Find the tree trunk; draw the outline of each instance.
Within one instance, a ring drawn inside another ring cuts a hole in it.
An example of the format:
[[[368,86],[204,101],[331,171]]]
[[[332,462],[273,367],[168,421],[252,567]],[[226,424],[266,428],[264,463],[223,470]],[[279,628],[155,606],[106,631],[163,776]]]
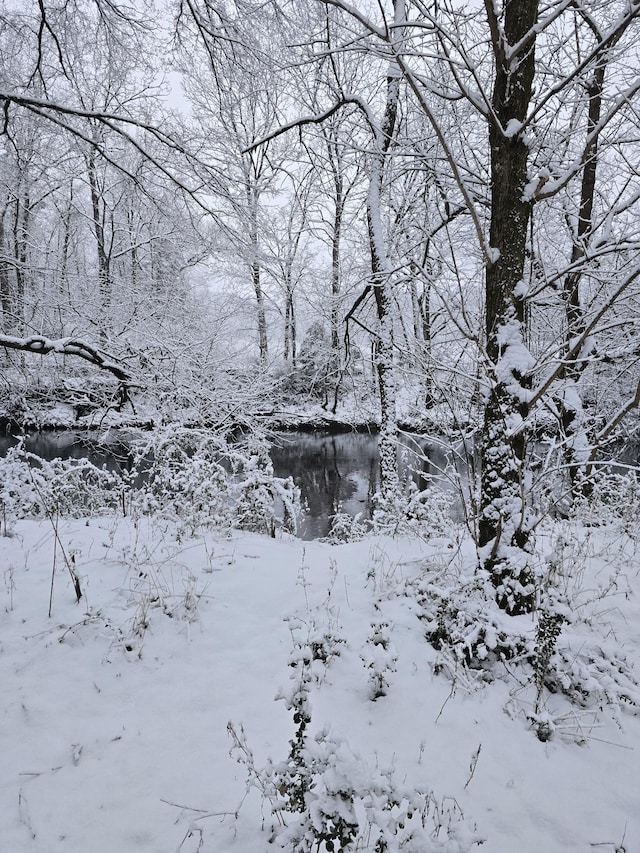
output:
[[[397,443],[398,435],[396,405],[396,380],[394,358],[394,303],[388,258],[384,243],[381,207],[381,201],[383,178],[396,125],[400,90],[400,73],[396,63],[392,61],[389,68],[385,109],[380,131],[376,135],[376,150],[372,160],[367,203],[367,216],[368,234],[371,257],[371,283],[375,298],[378,320],[378,332],[374,347],[374,361],[378,379],[381,410],[381,427],[379,439],[380,469],[380,491],[383,501],[391,498],[398,493]],[[394,0],[394,19],[397,24],[404,19],[404,0]]]
[[[599,134],[594,132],[600,121],[607,53],[603,53],[586,90],[589,100],[587,123],[587,136],[594,134],[584,153],[585,165],[582,176],[578,221],[573,243],[571,258],[572,271],[567,274],[564,283],[564,294],[566,325],[566,363],[560,378],[563,386],[558,401],[564,453],[573,497],[589,488],[584,477],[590,454],[589,442],[584,422],[583,410],[578,387],[580,378],[588,362],[581,359],[579,353],[571,359],[572,342],[584,332],[584,316],[581,301],[580,287],[582,275],[579,265],[585,256],[591,237],[598,159],[598,148]]]
[[[325,135],[328,158],[333,177],[334,199],[334,213],[331,234],[331,252],[332,256],[331,279],[330,331],[331,349],[328,369],[328,373],[333,381],[333,398],[332,413],[336,414],[342,377],[342,361],[340,349],[340,296],[342,284],[341,253],[342,230],[345,205],[345,194],[341,154],[335,132],[333,128]],[[328,382],[325,394],[325,406],[328,406]]]
[[[249,234],[251,259],[250,264],[250,272],[252,285],[256,300],[259,355],[261,361],[266,360],[268,353],[268,346],[265,302],[261,279],[261,270],[259,254],[258,217],[259,198],[258,191],[254,186],[247,185],[247,198],[249,210]]]
[[[436,402],[434,395],[432,370],[431,309],[431,280],[424,280],[422,292],[420,294],[415,279],[411,284],[411,294],[415,345],[419,348],[419,355],[421,363],[422,383],[424,398],[424,405],[427,410],[433,408]]]
[[[331,238],[332,258],[331,287],[331,309],[330,316],[331,338],[331,366],[337,372],[339,370],[340,354],[339,329],[339,300],[341,288],[341,245],[342,223],[344,210],[343,181],[338,172],[334,174],[335,205]]]
[[[534,603],[534,590],[527,554],[530,532],[528,526],[525,492],[526,419],[532,360],[525,346],[525,289],[524,282],[526,240],[532,202],[523,198],[527,182],[528,148],[519,127],[525,118],[532,93],[535,37],[531,35],[519,52],[508,58],[509,49],[530,34],[538,18],[538,0],[506,0],[502,33],[492,0],[485,0],[491,26],[496,66],[492,105],[495,117],[489,124],[491,180],[490,251],[485,277],[486,346],[489,374],[489,395],[485,406],[481,453],[481,482],[479,542],[482,567],[489,572],[501,607],[513,614],[530,611]]]
[[[1,213],[0,220],[0,304],[2,311],[2,321],[1,328],[3,332],[10,332],[12,321],[12,299],[10,281],[10,266],[7,262],[6,256],[7,248],[5,241],[5,226],[4,221],[8,208],[8,204]]]
[[[297,363],[297,335],[293,287],[291,283],[290,274],[288,274],[285,284],[285,318],[284,341],[284,355],[285,361],[291,360],[291,365],[295,370]]]
[[[105,232],[104,211],[101,207],[101,196],[96,167],[96,151],[92,148],[87,157],[87,165],[92,211],[94,236],[96,241],[98,276],[98,289],[103,315],[103,322],[101,326],[101,335],[106,336],[105,324],[110,306],[112,285],[109,253],[107,249]]]
[[[28,239],[31,211],[29,193],[28,188],[24,187],[18,192],[15,202],[15,214],[13,232],[13,251],[14,255],[13,262],[15,277],[15,287],[12,302],[12,313],[13,327],[18,335],[23,335],[25,327],[25,303],[27,279],[28,249]]]

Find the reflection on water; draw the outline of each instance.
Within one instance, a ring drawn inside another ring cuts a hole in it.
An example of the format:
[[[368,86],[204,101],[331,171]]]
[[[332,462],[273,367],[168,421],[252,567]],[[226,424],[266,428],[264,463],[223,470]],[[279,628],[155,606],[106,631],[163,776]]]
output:
[[[300,490],[303,503],[308,509],[300,523],[299,535],[304,539],[313,539],[328,535],[331,517],[339,506],[343,512],[353,515],[370,516],[372,498],[378,488],[379,476],[377,437],[366,433],[339,434],[289,432],[277,434],[270,451],[276,477],[292,476]],[[25,439],[25,449],[47,460],[59,457],[66,459],[88,458],[94,465],[114,471],[131,470],[130,442],[125,434],[111,433],[113,440],[97,442],[94,434],[78,431],[33,433]],[[421,490],[433,483],[443,484],[442,472],[451,461],[451,455],[446,449],[421,437],[404,436],[400,454],[402,473],[411,477]],[[0,436],[0,457],[19,440],[10,436]]]
[[[300,524],[300,536],[306,540],[324,536],[329,532],[331,516],[339,505],[343,511],[353,516],[361,513],[369,514],[371,497],[375,493],[378,483],[378,463],[377,438],[368,434],[342,434],[336,435],[293,433],[280,434],[270,450],[275,474],[282,477],[292,476],[301,493],[302,500],[308,511]]]
[[[83,431],[66,430],[58,432],[35,432],[24,437],[24,450],[48,461],[58,458],[67,459],[87,459],[98,468],[104,467],[110,471],[119,472],[131,470],[133,460],[130,449],[131,444],[126,435],[114,434],[114,438],[98,442],[96,434]],[[0,457],[4,456],[10,447],[15,447],[19,442],[19,438],[12,436],[0,436]]]
[[[360,433],[338,434],[310,434],[292,432],[278,435],[271,451],[275,475],[284,477],[292,475],[301,492],[301,496],[308,510],[300,525],[300,536],[306,540],[328,535],[333,513],[339,508],[353,517],[361,513],[366,517],[370,516],[373,496],[379,487],[379,462],[376,436]],[[419,436],[404,436],[399,452],[401,475],[406,478],[410,477],[421,490],[430,485],[446,486],[443,473],[452,462],[451,453],[444,447]]]

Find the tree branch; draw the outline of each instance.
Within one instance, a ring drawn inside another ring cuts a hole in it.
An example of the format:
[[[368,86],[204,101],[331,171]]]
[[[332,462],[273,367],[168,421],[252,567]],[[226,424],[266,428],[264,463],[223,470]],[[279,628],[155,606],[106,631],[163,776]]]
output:
[[[265,144],[295,128],[299,128],[311,124],[321,124],[345,106],[350,105],[357,106],[364,114],[375,136],[377,130],[376,125],[372,117],[368,106],[357,96],[344,96],[323,112],[310,116],[297,118],[286,124],[282,125],[263,137],[254,141],[240,152],[244,154],[250,153]]]
[[[111,373],[124,385],[129,385],[132,380],[131,374],[117,363],[112,357],[84,341],[72,338],[49,339],[42,336],[34,335],[27,338],[21,338],[0,334],[0,347],[43,355],[52,353],[76,356],[98,367]]]

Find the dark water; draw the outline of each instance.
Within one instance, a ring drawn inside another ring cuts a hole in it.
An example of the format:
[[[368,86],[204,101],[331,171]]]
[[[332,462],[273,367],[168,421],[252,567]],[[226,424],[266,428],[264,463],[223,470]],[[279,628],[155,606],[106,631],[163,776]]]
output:
[[[366,518],[370,516],[373,496],[379,487],[379,465],[377,437],[369,434],[355,433],[332,435],[319,433],[311,434],[293,432],[278,436],[270,451],[276,476],[292,476],[300,489],[302,499],[308,510],[300,525],[300,536],[306,540],[326,536],[329,531],[331,517],[337,509],[354,517],[361,514]],[[400,449],[401,470],[404,476],[410,476],[421,489],[433,483],[446,485],[442,473],[451,462],[448,450],[426,439],[406,436]]]
[[[129,471],[132,466],[132,458],[130,452],[130,443],[125,436],[118,436],[112,440],[97,442],[95,434],[82,431],[67,430],[58,432],[36,432],[26,436],[24,442],[25,450],[36,455],[45,460],[50,461],[56,458],[67,459],[87,459],[97,467],[104,467],[108,470],[116,472]],[[4,456],[9,448],[17,445],[19,439],[13,436],[0,436],[0,457]]]
[[[325,536],[329,531],[331,518],[337,507],[352,516],[369,517],[372,497],[377,490],[379,481],[377,437],[366,433],[331,434],[319,433],[288,432],[276,435],[270,451],[275,475],[281,477],[292,476],[300,490],[303,503],[307,510],[299,524],[299,534],[304,540]],[[126,435],[114,434],[114,440],[97,443],[95,437],[79,431],[65,431],[48,433],[35,433],[25,438],[25,449],[47,460],[59,457],[65,459],[88,458],[94,465],[114,471],[125,471],[131,468],[130,445]],[[442,472],[451,461],[451,456],[447,449],[422,437],[408,437],[403,438],[403,448],[400,454],[404,470],[421,489],[432,483],[444,483]],[[16,438],[3,435],[0,439],[0,456],[18,442]]]

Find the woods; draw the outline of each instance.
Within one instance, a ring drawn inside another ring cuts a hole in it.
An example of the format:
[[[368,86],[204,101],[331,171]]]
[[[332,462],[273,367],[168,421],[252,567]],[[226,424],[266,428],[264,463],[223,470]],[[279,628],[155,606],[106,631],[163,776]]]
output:
[[[24,354],[49,350],[79,355],[137,387],[151,411],[201,423],[219,418],[220,391],[250,379],[263,406],[288,402],[350,405],[354,397],[378,396],[383,500],[397,493],[397,418],[421,428],[445,424],[448,434],[475,432],[480,451],[474,525],[480,567],[490,572],[501,605],[514,614],[534,607],[535,583],[529,562],[541,488],[572,498],[586,492],[599,451],[625,427],[624,417],[637,408],[638,311],[636,117],[638,2],[508,2],[470,9],[451,2],[396,1],[376,9],[330,1],[261,4],[204,0],[130,7],[112,1],[69,2],[2,9],[3,79],[1,282],[5,383],[12,389],[47,370],[64,379],[78,369],[64,361],[49,369]],[[531,436],[551,436],[558,485],[533,484]],[[34,347],[34,336],[84,341],[81,347]],[[327,342],[305,356],[305,327]],[[248,415],[257,398],[233,393]]]
[[[1,820],[13,849],[156,850],[253,852],[268,843],[295,853],[446,853],[544,851],[631,850],[640,838],[636,799],[640,696],[638,671],[640,314],[640,0],[0,0],[0,427],[0,533],[8,562],[0,575],[0,678],[7,689]],[[373,431],[362,468],[346,470],[335,441],[299,449],[281,429]],[[47,429],[82,433],[66,460],[28,451],[27,434]],[[301,543],[299,521],[328,483],[326,530]],[[106,453],[121,452],[114,467],[79,457],[89,432]],[[274,466],[276,435],[297,457],[298,480]],[[271,706],[273,693],[289,716],[285,724]]]

